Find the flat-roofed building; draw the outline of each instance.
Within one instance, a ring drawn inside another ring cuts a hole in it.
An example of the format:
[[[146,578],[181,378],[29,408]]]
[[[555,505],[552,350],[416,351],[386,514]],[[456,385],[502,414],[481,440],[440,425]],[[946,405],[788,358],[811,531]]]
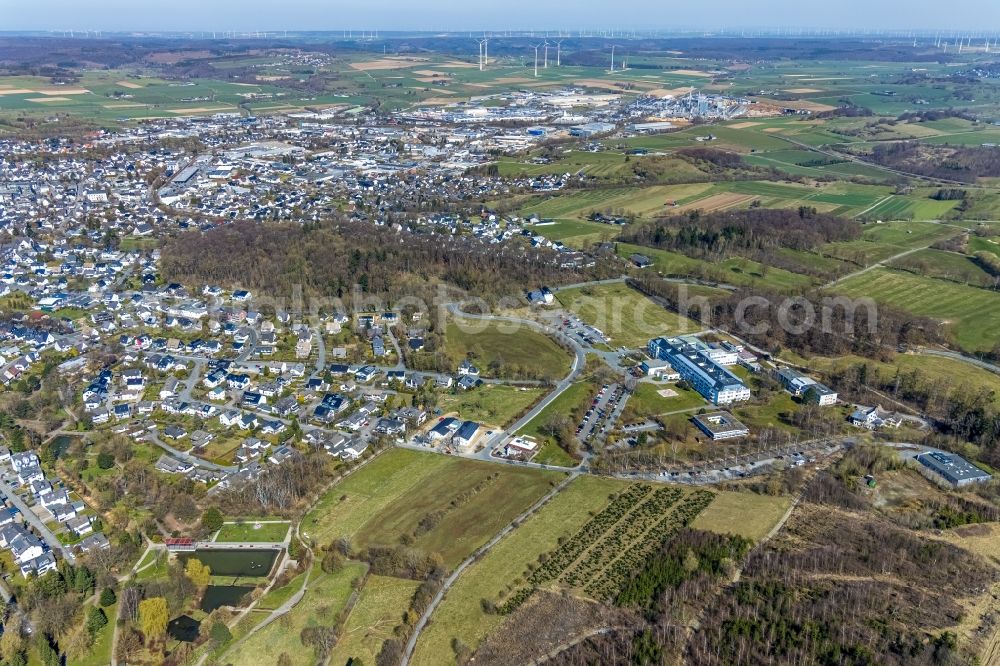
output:
[[[713,359],[713,350],[699,342],[681,338],[655,338],[648,343],[648,353],[654,358],[668,361],[681,377],[705,398],[717,404],[726,404],[750,399],[751,395],[750,389],[744,385],[740,379]]]
[[[976,483],[983,483],[991,480],[993,476],[956,454],[939,451],[930,451],[918,455],[917,460],[955,487],[961,487]]]
[[[708,414],[696,415],[693,419],[696,426],[715,441],[741,437],[749,435],[749,428],[743,424],[730,413],[725,411],[720,411]]]

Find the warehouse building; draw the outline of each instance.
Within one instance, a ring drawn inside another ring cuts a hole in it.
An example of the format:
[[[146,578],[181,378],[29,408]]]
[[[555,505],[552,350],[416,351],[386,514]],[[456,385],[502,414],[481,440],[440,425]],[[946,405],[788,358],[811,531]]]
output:
[[[959,455],[940,451],[930,451],[918,455],[917,460],[925,466],[944,479],[954,487],[961,487],[976,483],[983,483],[992,480],[991,475],[969,462]]]

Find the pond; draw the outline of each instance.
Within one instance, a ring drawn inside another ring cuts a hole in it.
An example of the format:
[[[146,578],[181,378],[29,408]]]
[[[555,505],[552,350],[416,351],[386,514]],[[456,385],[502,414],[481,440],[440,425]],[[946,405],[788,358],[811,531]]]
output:
[[[178,558],[184,563],[191,557],[195,557],[209,567],[213,576],[256,577],[263,577],[269,574],[278,555],[278,550],[235,550],[213,549],[199,549],[193,553],[179,554]]]
[[[167,632],[169,636],[176,640],[186,642],[192,642],[196,640],[199,634],[200,622],[186,615],[182,615],[172,620],[168,623]]]
[[[254,589],[252,586],[222,585],[211,585],[206,588],[200,607],[204,612],[209,613],[218,608],[224,606],[242,607],[241,600]]]

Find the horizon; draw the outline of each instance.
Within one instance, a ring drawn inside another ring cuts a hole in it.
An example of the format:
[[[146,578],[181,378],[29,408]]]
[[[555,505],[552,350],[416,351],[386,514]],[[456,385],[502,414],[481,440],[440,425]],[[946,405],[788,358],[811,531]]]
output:
[[[947,7],[947,19],[934,26],[927,25],[928,19],[941,13],[941,5],[933,0],[890,0],[874,6],[863,0],[849,0],[828,6],[816,6],[780,0],[764,8],[730,0],[721,0],[712,7],[712,16],[706,20],[704,11],[696,7],[665,7],[653,0],[629,0],[626,4],[564,7],[545,5],[524,0],[512,0],[500,6],[470,8],[457,0],[427,0],[415,3],[398,0],[372,0],[363,7],[333,8],[315,0],[289,0],[280,4],[256,0],[219,0],[209,7],[191,0],[180,0],[161,6],[141,6],[121,0],[86,4],[63,0],[42,0],[9,10],[4,32],[30,32],[97,31],[118,33],[263,32],[337,32],[346,30],[399,32],[532,31],[642,31],[646,32],[821,31],[864,33],[905,31],[934,32],[974,32],[984,35],[1000,34],[1000,4],[973,0],[956,0]],[[719,16],[727,17],[724,25],[712,20]]]

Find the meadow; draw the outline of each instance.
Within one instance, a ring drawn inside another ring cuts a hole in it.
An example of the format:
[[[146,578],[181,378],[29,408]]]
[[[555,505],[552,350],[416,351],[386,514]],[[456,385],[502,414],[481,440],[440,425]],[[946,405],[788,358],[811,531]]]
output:
[[[346,606],[353,589],[353,582],[364,575],[367,565],[357,562],[348,562],[335,574],[314,573],[306,593],[301,601],[280,620],[272,623],[248,637],[227,654],[225,662],[234,664],[255,663],[278,664],[283,655],[287,655],[286,663],[295,666],[310,666],[315,663],[313,651],[301,645],[300,636],[302,630],[310,626],[332,625]]]
[[[303,521],[302,530],[319,543],[326,544],[341,538],[348,538],[356,549],[375,544],[396,545],[407,534],[414,548],[440,554],[449,568],[456,565],[545,493],[562,474],[523,468],[512,468],[436,454],[397,449],[388,452],[332,488]],[[418,526],[424,518],[438,512],[444,517],[429,528]]]
[[[557,291],[556,297],[563,307],[590,325],[595,327],[609,337],[611,346],[642,347],[653,337],[691,333],[701,329],[699,324],[667,310],[639,292],[622,283],[613,283]]]
[[[988,351],[1000,342],[1000,329],[995,325],[1000,319],[1000,293],[885,268],[878,268],[838,284],[835,291],[854,297],[869,297],[878,302],[884,302],[917,315],[928,316],[943,322],[950,331],[960,347],[967,351]]]
[[[413,595],[420,583],[412,580],[373,575],[368,577],[357,601],[346,619],[338,642],[332,653],[328,663],[339,665],[358,662],[365,664],[377,664],[376,658],[384,641],[393,636],[393,629],[402,622],[403,615],[409,607]]]
[[[786,496],[772,496],[738,492],[718,492],[709,506],[701,511],[691,524],[692,528],[724,534],[734,534],[758,541],[768,534],[785,513],[791,504],[791,498]]]
[[[437,406],[443,414],[456,413],[460,418],[503,428],[525,411],[545,394],[545,389],[530,387],[518,387],[496,384],[485,384],[475,389],[468,391],[457,390],[453,393],[440,396]]]
[[[413,659],[413,665],[430,666],[441,663],[442,655],[451,654],[451,640],[456,638],[473,648],[488,634],[504,622],[504,616],[484,612],[481,599],[498,599],[503,594],[511,592],[522,579],[525,568],[542,554],[556,547],[561,539],[571,536],[590,516],[604,508],[610,495],[628,486],[628,482],[591,476],[581,476],[574,480],[539,511],[496,545],[482,558],[463,572],[432,616],[432,620],[421,635]]]
[[[498,376],[493,366],[498,366],[502,373],[505,368],[519,373],[541,378],[559,378],[568,372],[571,361],[570,355],[549,337],[522,325],[467,319],[449,322],[447,326],[445,352],[457,367],[465,358],[472,358],[484,377]]]

